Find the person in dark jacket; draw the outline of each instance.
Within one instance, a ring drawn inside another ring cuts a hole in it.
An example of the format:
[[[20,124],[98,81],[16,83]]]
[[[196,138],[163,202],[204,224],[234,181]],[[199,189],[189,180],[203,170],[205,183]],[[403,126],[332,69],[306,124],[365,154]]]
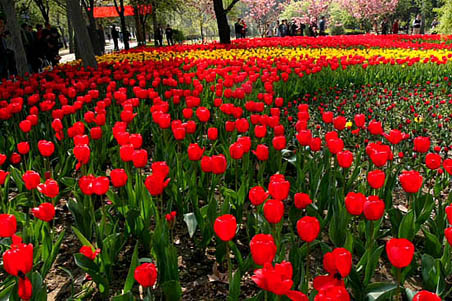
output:
[[[320,21],[319,24],[319,35],[321,36],[325,36],[326,34],[326,20],[325,16],[322,16]]]
[[[243,26],[241,22],[241,20],[242,19],[238,18],[236,23],[234,25],[235,32],[236,38],[237,39],[241,38],[242,34]]]
[[[168,24],[165,30],[166,38],[167,38],[167,42],[169,46],[174,45],[174,41],[173,36],[174,32],[172,28],[171,28],[169,24]]]
[[[119,32],[117,31],[115,26],[112,26],[111,33],[112,38],[114,43],[114,50],[117,51],[119,50],[119,45],[118,41],[119,37]]]
[[[155,45],[158,46],[163,46],[163,30],[161,25],[160,23],[154,31],[154,35]]]

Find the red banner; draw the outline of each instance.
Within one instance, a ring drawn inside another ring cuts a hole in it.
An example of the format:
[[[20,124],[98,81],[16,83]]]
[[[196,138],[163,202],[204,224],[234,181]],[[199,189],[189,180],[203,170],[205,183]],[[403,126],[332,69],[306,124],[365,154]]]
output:
[[[104,7],[94,7],[94,18],[102,18],[115,17],[119,17],[119,15],[115,7],[113,6],[106,6]],[[139,14],[143,15],[150,14],[152,11],[152,6],[150,5],[139,5],[138,8]],[[124,6],[124,15],[127,16],[131,16],[135,15],[135,11],[133,6]]]

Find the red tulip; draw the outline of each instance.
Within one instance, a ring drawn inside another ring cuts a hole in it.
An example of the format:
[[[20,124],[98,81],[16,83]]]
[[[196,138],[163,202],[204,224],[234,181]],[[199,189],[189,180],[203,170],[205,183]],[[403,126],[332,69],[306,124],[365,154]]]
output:
[[[286,146],[286,137],[284,136],[277,136],[272,139],[272,144],[274,148],[274,149],[279,151],[285,148]]]
[[[444,232],[447,242],[448,240],[449,245],[451,245],[452,247],[452,227],[449,227],[445,229]]]
[[[254,206],[256,206],[260,205],[267,199],[269,195],[262,186],[256,186],[251,188],[248,195],[251,202]]]
[[[452,175],[452,159],[445,159],[443,162],[443,167],[449,175]]]
[[[296,226],[299,237],[304,241],[309,243],[315,240],[319,234],[320,230],[320,224],[317,218],[309,216],[305,216],[298,220]]]
[[[81,247],[79,252],[89,259],[92,260],[93,260],[98,256],[96,255],[100,254],[101,250],[99,249],[94,250],[93,247],[84,245],[84,246]]]
[[[92,195],[93,193],[93,183],[95,179],[96,178],[92,175],[87,175],[89,176],[82,176],[79,180],[79,186],[83,194],[88,195]]]
[[[13,235],[12,238],[13,242],[10,249],[3,253],[3,267],[6,272],[11,275],[22,278],[28,273],[32,270],[33,264],[33,244],[26,244],[22,243],[22,239],[20,237]]]
[[[17,164],[21,162],[21,158],[20,154],[19,154],[15,152],[14,151],[11,155],[10,160],[12,164]]]
[[[264,290],[269,291],[277,295],[285,295],[290,293],[290,290],[293,284],[292,276],[293,270],[291,263],[283,261],[279,264],[276,264],[274,268],[270,263],[265,263],[263,268],[255,270],[252,279],[256,284],[260,288]]]
[[[110,182],[108,177],[102,176],[101,177],[97,177],[93,180],[92,185],[92,190],[94,194],[98,195],[102,195],[106,194],[109,189]]]
[[[268,234],[257,234],[251,239],[250,244],[250,249],[253,260],[257,265],[263,265],[266,263],[271,263],[276,255],[277,248],[272,235]]]
[[[328,123],[332,123],[334,116],[333,112],[327,111],[322,113],[322,118],[323,122],[327,123],[328,125]]]
[[[348,168],[352,165],[353,161],[353,153],[347,150],[346,151],[342,151],[338,152],[336,156],[338,161],[339,166],[340,166],[343,168]]]
[[[403,139],[403,136],[401,131],[394,129],[393,130],[392,129],[388,135],[385,135],[385,137],[391,144],[396,145],[400,143]]]
[[[421,290],[423,291],[419,291],[413,298],[412,301],[441,301],[441,298],[437,295],[434,293],[425,290]]]
[[[55,210],[54,206],[50,203],[43,203],[38,206],[40,207],[34,208],[32,210],[32,214],[37,218],[41,220],[46,222],[50,222],[54,218],[55,214]]]
[[[432,153],[430,153],[426,155],[425,159],[425,163],[428,168],[433,170],[437,169],[441,167],[442,160],[440,155]]]
[[[73,150],[74,155],[76,158],[80,163],[81,164],[87,164],[89,161],[91,152],[89,146],[86,144],[79,144],[75,146]]]
[[[126,185],[128,178],[128,176],[125,170],[123,169],[115,169],[111,171],[110,175],[111,181],[114,187],[122,187]]]
[[[23,300],[30,300],[32,296],[32,284],[28,277],[21,278],[20,276],[18,286],[18,296]]]
[[[149,287],[153,287],[157,279],[157,269],[154,263],[144,263],[135,268],[134,277],[137,282],[142,286],[145,288]]]
[[[352,215],[361,215],[363,212],[364,208],[364,204],[366,200],[366,199],[365,195],[361,193],[349,192],[345,198],[345,205],[348,212]]]
[[[386,247],[386,252],[389,260],[394,267],[398,268],[402,268],[407,267],[411,263],[414,253],[415,249],[413,244],[408,240],[403,238],[399,239],[393,238],[387,242]]]
[[[17,144],[17,148],[19,153],[23,155],[24,155],[28,154],[30,150],[30,146],[28,142],[21,142]],[[1,163],[0,165],[2,165]],[[5,157],[6,159],[6,156]]]
[[[142,146],[142,138],[141,134],[131,134],[129,137],[129,143],[133,145],[135,149],[140,149]]]
[[[374,120],[369,123],[368,128],[369,132],[373,135],[381,135],[383,134],[383,130],[382,123]]]
[[[199,161],[203,155],[205,148],[201,148],[197,143],[193,143],[189,145],[188,150],[188,154],[189,160],[194,161]]]
[[[364,114],[357,114],[354,116],[354,120],[355,124],[358,128],[362,128],[364,127],[366,118]]]
[[[270,180],[270,182],[268,186],[268,190],[273,199],[279,200],[283,200],[287,198],[290,190],[290,182],[286,180],[285,180],[283,175],[281,175],[282,177],[276,180]]]
[[[37,172],[33,171],[30,170],[25,172],[22,178],[24,182],[26,187],[28,190],[32,190],[37,188],[41,180],[40,176]]]
[[[11,237],[16,233],[17,229],[17,221],[15,216],[11,214],[0,214],[0,237]]]
[[[249,127],[249,123],[247,119],[245,118],[239,118],[241,119],[237,119],[235,123],[235,126],[237,130],[237,132],[242,133],[244,133],[248,131]]]
[[[228,241],[232,240],[236,233],[237,228],[237,224],[236,219],[233,215],[229,214],[227,214],[217,217],[214,223],[214,230],[217,236],[223,241]]]
[[[344,129],[347,121],[345,117],[343,116],[338,116],[333,119],[333,124],[335,129],[340,131]]]
[[[38,143],[38,149],[42,156],[47,157],[51,156],[54,153],[55,147],[53,143],[53,142],[48,141],[44,140],[40,140]]]
[[[445,210],[449,224],[451,224],[452,226],[452,205],[447,205],[449,206],[446,206]]]
[[[22,132],[27,133],[31,131],[32,125],[31,121],[27,120],[24,120],[19,123],[19,128],[20,128]]]
[[[222,174],[226,171],[227,165],[227,161],[224,155],[220,154],[221,155],[215,155],[211,156],[212,172],[215,174]]]
[[[245,151],[241,143],[237,142],[231,144],[229,149],[231,158],[237,160],[241,159],[242,158]]]
[[[369,196],[364,203],[363,208],[364,215],[367,220],[377,220],[381,218],[383,216],[385,208],[385,203],[377,196]]]
[[[305,193],[297,193],[294,195],[294,199],[295,207],[298,209],[305,209],[308,205],[312,204],[312,201],[309,195]]]
[[[39,184],[37,188],[41,193],[50,198],[52,198],[56,197],[59,193],[59,187],[58,183],[55,180],[51,179],[47,179],[44,184]]]
[[[370,171],[367,175],[367,180],[370,186],[375,189],[379,189],[379,188],[383,187],[383,186],[385,182],[385,174],[383,171],[379,170],[372,170],[374,171]]]
[[[414,151],[421,153],[425,153],[428,152],[429,149],[431,144],[430,139],[429,137],[423,137],[419,136],[414,139]]]
[[[213,141],[217,140],[218,136],[218,129],[216,128],[209,128],[207,132],[208,139],[212,141]]]
[[[145,182],[145,186],[149,192],[152,196],[157,196],[162,194],[164,190],[168,185],[170,181],[170,179],[165,179],[161,174],[157,173],[153,173],[146,178]]]
[[[254,133],[257,139],[258,138],[262,138],[266,136],[267,132],[267,127],[264,125],[257,125],[254,129]]]
[[[418,171],[403,171],[401,175],[399,176],[399,180],[401,183],[404,190],[409,193],[417,193],[422,185],[423,181],[423,178]]]
[[[133,145],[134,144],[125,144],[127,145],[122,145],[120,148],[120,157],[122,161],[127,162],[133,161],[133,156],[135,149]]]
[[[312,138],[312,134],[310,130],[300,130],[296,136],[297,139],[301,146],[307,146],[311,144]]]
[[[7,156],[3,154],[0,154],[0,166],[4,164],[7,158]],[[25,143],[28,145],[28,143],[26,142],[22,142]],[[21,144],[20,142],[18,145]],[[29,146],[28,149],[29,151]]]
[[[203,156],[201,160],[201,167],[202,171],[207,173],[212,171],[213,166],[212,165],[212,161],[211,157],[205,156]]]
[[[252,151],[255,156],[259,159],[257,160],[264,161],[268,160],[269,156],[269,151],[267,146],[263,144],[259,144],[258,146],[257,144],[256,150],[254,150]]]
[[[135,150],[133,153],[133,160],[132,160],[135,167],[136,168],[144,168],[146,165],[148,161],[148,154],[146,150],[144,149],[138,149],[140,150]]]
[[[165,178],[169,175],[169,171],[170,171],[169,167],[165,161],[159,161],[161,162],[156,162],[152,163],[151,167],[153,174],[159,174],[164,178]]]
[[[200,122],[207,122],[209,120],[210,116],[210,110],[205,107],[198,107],[196,111],[196,115]]]
[[[312,151],[316,152],[321,150],[322,146],[322,141],[319,137],[315,137],[314,139],[313,137],[309,146]]]
[[[343,248],[337,248],[330,252],[326,253],[323,258],[323,264],[325,269],[329,274],[334,275],[339,273],[342,278],[344,278],[348,276],[351,270],[352,262],[352,255],[347,249]]]
[[[272,224],[276,224],[280,222],[284,214],[284,205],[282,201],[274,199],[271,199],[266,202],[265,203],[263,207],[264,215],[267,221]]]
[[[336,154],[343,150],[344,146],[344,143],[342,139],[338,138],[333,138],[326,140],[328,149],[332,154]]]
[[[350,301],[350,297],[345,287],[341,286],[331,286],[320,290],[319,292],[314,299],[314,301],[333,301],[331,300],[338,301]]]
[[[4,185],[6,179],[9,174],[10,173],[5,171],[1,170],[0,171],[0,185]]]

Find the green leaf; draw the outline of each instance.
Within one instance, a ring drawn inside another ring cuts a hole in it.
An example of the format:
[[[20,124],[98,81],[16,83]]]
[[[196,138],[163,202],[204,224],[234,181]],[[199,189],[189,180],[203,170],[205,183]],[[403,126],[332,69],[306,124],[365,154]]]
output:
[[[44,263],[41,269],[41,273],[44,278],[47,274],[55,260],[59,252],[61,244],[65,234],[65,230],[63,230],[63,232],[59,235],[57,239],[53,245],[51,251],[50,256],[44,259]]]
[[[134,274],[135,270],[138,265],[138,246],[139,242],[137,241],[136,245],[135,245],[132,257],[131,262],[128,273],[125,283],[123,291],[125,292],[123,293],[128,293],[132,288],[135,280],[134,279]]]
[[[387,297],[398,288],[396,284],[388,283],[376,282],[378,283],[373,283],[368,286],[367,291],[367,296],[369,300],[370,301],[385,300],[389,300]]]
[[[195,232],[198,224],[194,213],[192,212],[193,213],[188,213],[184,214],[184,222],[186,223],[188,230],[190,238],[192,238]]]
[[[78,253],[80,254],[75,254],[74,257],[76,265],[80,267],[80,268],[91,276],[94,282],[98,285],[99,291],[103,294],[104,294],[109,291],[108,290],[108,282],[106,278],[102,276],[102,275],[99,271],[99,267],[91,260],[86,257],[82,254]]]
[[[134,300],[133,296],[131,292],[127,292],[127,293],[120,295],[112,297],[111,301],[132,301]]]
[[[403,217],[398,230],[399,230],[398,234],[399,238],[405,238],[411,241],[412,241],[416,233],[415,228],[416,228],[414,211],[412,210],[411,210]]]
[[[181,287],[179,282],[174,280],[170,280],[165,282],[161,284],[162,289],[165,296],[166,300],[180,300],[181,298],[182,292]]]
[[[73,226],[71,227],[74,233],[78,238],[82,244],[82,245],[86,246],[90,246],[90,247],[94,248],[94,247],[89,240],[85,238],[85,236],[75,227]]]
[[[384,249],[384,244],[373,251],[371,256],[368,256],[367,264],[365,270],[364,284],[366,287],[369,283],[373,275],[374,274],[379,261],[380,256]]]
[[[241,275],[239,271],[236,271],[233,276],[232,279],[232,280],[229,286],[229,295],[227,299],[228,300],[239,300],[240,294],[240,287]]]
[[[10,295],[13,291],[13,290],[16,285],[16,281],[14,280],[12,281],[9,282],[11,283],[2,283],[2,288],[3,288],[0,292],[0,301],[7,301],[10,299]]]
[[[439,240],[438,237],[426,230],[423,230],[423,231],[425,238],[424,243],[425,241],[425,252],[430,255],[436,258],[437,258],[441,257],[442,253],[442,245]]]

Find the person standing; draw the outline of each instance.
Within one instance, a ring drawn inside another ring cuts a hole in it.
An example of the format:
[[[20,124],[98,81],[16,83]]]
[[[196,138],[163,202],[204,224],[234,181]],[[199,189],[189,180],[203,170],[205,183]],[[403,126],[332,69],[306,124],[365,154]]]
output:
[[[433,34],[437,34],[438,32],[437,27],[438,27],[440,23],[438,22],[437,18],[434,18],[434,19],[431,24],[431,33]]]
[[[112,38],[114,43],[114,50],[117,51],[119,50],[119,42],[118,44],[119,35],[118,31],[117,31],[115,26],[112,26],[111,33]]]
[[[395,20],[392,27],[392,33],[394,34],[398,34],[399,28],[399,23],[397,19],[395,19]]]
[[[287,36],[288,32],[288,29],[287,20],[283,19],[285,20],[282,20],[282,22],[279,27],[280,35],[282,37],[283,37]]]
[[[388,25],[388,21],[385,17],[385,19],[383,19],[381,26],[381,34],[383,35],[387,35],[388,33],[388,31],[389,27],[388,29],[389,23]]]
[[[173,29],[171,28],[169,24],[168,24],[165,31],[166,36],[167,40],[167,42],[169,46],[174,45],[173,35],[174,33]]]
[[[421,30],[422,20],[421,21],[421,16],[418,14],[413,22],[413,34],[420,34]]]
[[[163,30],[161,24],[157,24],[159,25],[155,28],[154,33],[155,46],[163,46]]]
[[[280,21],[278,20],[276,21],[275,32],[275,36],[280,37],[281,37],[280,25]]]
[[[325,16],[321,16],[321,19],[319,23],[319,34],[320,36],[324,36],[327,34],[325,33],[326,27],[326,21]]]
[[[241,36],[242,31],[243,27],[242,29],[241,19],[239,17],[234,25],[235,32],[236,38],[237,39],[239,39]]]
[[[241,23],[242,28],[241,31],[241,38],[246,38],[247,30],[247,26],[244,20],[242,20]]]

